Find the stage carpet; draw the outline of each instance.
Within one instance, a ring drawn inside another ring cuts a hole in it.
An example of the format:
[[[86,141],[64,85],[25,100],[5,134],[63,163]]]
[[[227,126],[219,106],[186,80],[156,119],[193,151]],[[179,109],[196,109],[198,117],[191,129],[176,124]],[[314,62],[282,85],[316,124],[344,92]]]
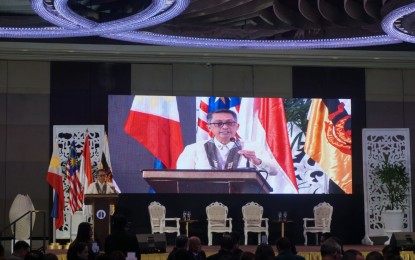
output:
[[[301,246],[297,245],[296,247],[299,255],[303,256],[308,260],[321,260],[320,251],[319,253],[320,246]],[[371,246],[359,245],[345,245],[343,250],[354,249],[359,250],[365,257],[369,252],[376,251],[381,251],[384,246],[378,245]],[[142,254],[141,257],[142,260],[166,260],[169,253],[161,253],[159,254]],[[214,254],[219,250],[219,246],[209,246],[204,245],[202,248],[208,256]],[[414,252],[410,251],[402,251],[401,255],[404,260],[415,260],[415,256]],[[51,250],[47,252],[56,253],[54,254],[58,255],[59,260],[66,260],[66,252],[62,250]],[[247,246],[239,246],[244,251],[255,252],[256,246],[254,245]],[[167,252],[170,252],[172,250],[172,246],[167,246]],[[276,251],[275,246],[273,246],[275,251]]]

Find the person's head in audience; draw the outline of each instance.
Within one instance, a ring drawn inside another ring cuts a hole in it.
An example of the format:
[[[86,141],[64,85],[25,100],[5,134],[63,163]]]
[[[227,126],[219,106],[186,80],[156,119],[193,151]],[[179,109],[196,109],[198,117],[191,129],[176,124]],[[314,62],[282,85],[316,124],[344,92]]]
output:
[[[240,234],[237,232],[236,231],[232,231],[232,232],[228,234],[232,237],[234,243],[234,247],[237,248],[239,247],[240,239]]]
[[[175,248],[178,249],[185,249],[187,250],[188,243],[188,239],[187,236],[183,235],[181,235],[177,237],[175,241]]]
[[[350,249],[346,251],[345,251],[342,257],[342,260],[363,260],[365,259],[363,255],[360,251],[354,249]]]
[[[247,252],[242,252],[239,259],[242,260],[254,260],[255,258],[255,254],[251,252],[245,251]]]
[[[189,244],[188,242],[189,251],[196,254],[202,251],[201,246],[201,242],[200,238],[196,236],[193,236],[189,238]]]
[[[258,260],[272,260],[275,258],[275,254],[271,246],[267,244],[262,244],[257,246],[255,253],[255,259]]]
[[[95,256],[95,260],[115,260],[115,258],[112,254],[106,253],[99,253],[99,254]]]
[[[278,253],[285,252],[292,252],[291,249],[291,243],[289,239],[285,237],[281,237],[283,238],[279,238],[276,242],[276,246]]]
[[[174,260],[192,260],[192,257],[185,248],[178,248],[175,252],[175,253],[171,259]]]
[[[43,260],[58,260],[58,258],[56,254],[52,253],[46,253],[45,255],[44,253]]]
[[[44,256],[43,252],[39,250],[32,250],[30,251],[25,255],[24,260],[43,260]]]
[[[370,252],[367,254],[365,259],[368,260],[382,260],[384,259],[382,254],[378,251],[373,251],[371,252]]]
[[[92,227],[90,223],[86,222],[83,222],[78,225],[78,229],[77,234],[75,241],[84,242],[90,242],[92,238]]]
[[[320,251],[322,259],[323,260],[340,260],[342,257],[342,249],[340,244],[332,237],[326,240],[321,244]]]
[[[17,241],[14,245],[13,253],[12,254],[13,256],[18,257],[23,259],[30,250],[30,247],[28,243],[22,240],[23,241]]]
[[[400,254],[400,253],[399,249],[395,246],[390,245],[386,245],[382,250],[382,252],[384,260],[397,260],[401,259]]]
[[[230,234],[224,234],[221,239],[220,246],[221,250],[223,250],[231,252],[234,247],[234,240]]]
[[[117,214],[113,216],[113,227],[114,231],[125,231],[126,229],[127,223],[128,223],[127,219],[124,215],[120,214]]]
[[[3,260],[5,257],[5,250],[2,244],[0,244],[0,259]]]
[[[67,260],[88,260],[89,252],[88,245],[86,242],[74,241],[69,247],[68,251],[67,252]]]
[[[325,233],[323,233],[320,238],[320,244],[322,243],[327,239],[334,236],[332,235],[334,234],[327,232]]]
[[[126,256],[123,251],[119,250],[114,250],[116,251],[111,252],[111,256],[115,259],[113,260],[125,260],[126,258]],[[135,257],[135,254],[134,255]]]

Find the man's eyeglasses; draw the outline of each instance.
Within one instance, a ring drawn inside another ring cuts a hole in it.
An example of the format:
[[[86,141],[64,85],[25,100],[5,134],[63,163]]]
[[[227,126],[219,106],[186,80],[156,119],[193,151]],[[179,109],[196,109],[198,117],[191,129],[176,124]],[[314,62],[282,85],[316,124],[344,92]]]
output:
[[[101,174],[97,175],[97,177],[106,177],[106,175],[104,174]]]
[[[228,127],[232,127],[236,125],[237,123],[238,122],[230,121],[228,122],[219,122],[209,123],[209,125],[213,125],[219,128],[222,128],[225,124]]]

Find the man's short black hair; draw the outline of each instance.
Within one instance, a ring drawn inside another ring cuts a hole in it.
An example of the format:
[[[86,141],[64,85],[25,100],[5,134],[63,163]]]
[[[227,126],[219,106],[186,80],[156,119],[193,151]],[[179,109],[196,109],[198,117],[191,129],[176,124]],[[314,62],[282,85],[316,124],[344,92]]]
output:
[[[227,109],[219,109],[212,111],[207,114],[207,122],[209,123],[211,121],[213,114],[220,113],[227,113],[232,115],[236,122],[237,120],[237,115],[234,111]]]
[[[281,237],[283,238],[279,238],[276,242],[276,245],[277,249],[281,251],[286,250],[290,250],[291,248],[291,243],[289,239],[285,237]]]
[[[184,235],[181,235],[177,237],[175,243],[175,247],[178,248],[185,248],[187,247],[188,237]]]
[[[221,249],[224,249],[229,251],[233,249],[234,245],[234,240],[230,234],[224,234],[221,240],[220,247],[221,245]]]
[[[21,241],[17,241],[14,245],[14,251],[18,251],[22,249],[29,249],[30,247],[30,245],[26,242],[22,240]]]

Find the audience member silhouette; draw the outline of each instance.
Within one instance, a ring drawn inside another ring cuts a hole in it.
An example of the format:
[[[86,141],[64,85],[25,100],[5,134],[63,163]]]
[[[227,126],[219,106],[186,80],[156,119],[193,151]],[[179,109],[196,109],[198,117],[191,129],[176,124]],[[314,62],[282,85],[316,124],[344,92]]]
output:
[[[275,259],[275,254],[271,246],[267,244],[262,244],[257,246],[255,253],[255,259],[258,260],[271,260]]]
[[[367,254],[365,259],[368,260],[384,260],[383,254],[378,251],[372,251]]]
[[[386,245],[382,250],[382,252],[384,260],[400,260],[401,258],[399,249],[397,247],[390,245]]]
[[[288,238],[284,237],[283,238],[279,238],[276,243],[276,246],[278,254],[275,258],[277,260],[305,260],[305,258],[301,256],[296,255],[296,251],[295,247],[293,252],[293,250],[291,241]]]
[[[22,240],[21,241],[17,241],[14,245],[12,255],[7,259],[14,260],[19,260],[23,259],[30,250],[30,247],[28,243]]]
[[[236,259],[233,257],[232,250],[234,247],[234,240],[230,234],[224,234],[221,239],[220,248],[218,252],[206,258],[209,260],[223,260]]]
[[[202,250],[201,246],[201,242],[200,238],[196,236],[193,236],[189,238],[189,243],[188,247],[189,247],[188,251],[190,255],[193,260],[204,260],[206,259],[206,255],[204,251]]]
[[[360,251],[354,249],[350,249],[346,251],[345,251],[342,257],[342,260],[363,260],[365,259],[363,255]]]
[[[88,260],[89,254],[88,244],[84,242],[75,241],[71,243],[67,252],[67,260]]]
[[[342,256],[342,249],[341,245],[337,242],[337,240],[332,237],[327,239],[321,244],[320,251],[322,259],[323,260],[340,260]]]
[[[128,233],[126,227],[128,222],[126,218],[122,214],[118,214],[113,216],[113,227],[112,232],[105,240],[105,253],[110,254],[115,251],[122,251],[126,257],[128,252],[135,252],[137,260],[141,258],[139,245],[137,239],[134,235]]]
[[[88,248],[88,259],[90,260],[94,260],[95,258],[95,254],[92,249],[92,244],[93,242],[92,237],[93,233],[91,224],[87,222],[83,222],[78,225],[78,227],[77,236],[73,242],[82,242],[87,244]]]
[[[242,252],[239,259],[242,260],[255,260],[255,254],[251,252]]]
[[[58,260],[58,258],[56,254],[52,253],[47,253],[43,256],[43,260]]]
[[[233,259],[240,259],[240,257],[243,252],[239,247],[240,243],[240,234],[237,232],[234,231],[230,233],[231,238],[232,236],[233,242],[233,247],[231,251]]]
[[[327,232],[325,233],[323,233],[320,238],[320,244],[322,243],[327,239],[334,236],[332,235],[334,234]]]
[[[175,255],[179,253],[182,255],[182,250],[179,251],[179,249],[183,249],[188,253],[186,254],[190,256],[187,251],[188,244],[188,240],[187,236],[183,235],[179,235],[181,236],[176,237],[175,243],[175,247],[173,249],[169,254],[167,260],[177,260],[181,259],[177,257],[180,257]]]
[[[111,251],[111,255],[114,259],[115,260],[125,260],[126,258],[126,257],[125,253],[120,250],[116,250],[112,252]]]
[[[5,258],[5,250],[2,244],[0,244],[0,260],[4,260]]]
[[[44,254],[42,251],[38,250],[32,250],[26,254],[24,258],[24,260],[43,260]]]

